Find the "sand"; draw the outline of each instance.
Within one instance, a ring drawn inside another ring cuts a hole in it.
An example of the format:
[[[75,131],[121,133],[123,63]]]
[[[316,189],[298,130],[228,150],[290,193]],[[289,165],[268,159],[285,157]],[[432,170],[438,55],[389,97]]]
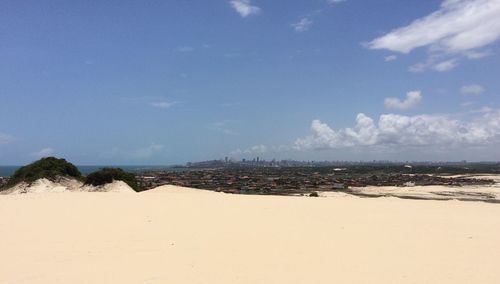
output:
[[[360,198],[346,195],[336,198],[325,198],[234,195],[170,187],[163,187],[154,191],[135,194],[73,192],[69,193],[9,195],[0,196],[0,283],[218,283],[485,283],[500,283],[498,264],[500,257],[500,205],[478,202],[405,200],[393,198]]]
[[[137,193],[128,185],[122,181],[116,181],[100,186],[85,185],[80,181],[75,179],[62,177],[56,182],[44,178],[36,180],[36,181],[30,184],[23,182],[16,185],[6,190],[0,191],[0,195],[36,194],[58,193],[73,192],[109,192],[132,193]]]
[[[407,187],[389,186],[377,186],[353,187],[344,192],[325,192],[319,193],[323,196],[331,196],[336,197],[347,194],[346,192],[359,196],[384,197],[394,197],[410,199],[439,200],[481,201],[500,204],[500,175],[474,174],[465,175],[443,176],[449,178],[451,177],[456,178],[461,177],[483,179],[490,179],[494,181],[494,184],[482,185],[454,186],[432,185],[434,186],[411,186]]]
[[[459,187],[434,185],[436,186],[418,186],[408,187],[386,186],[371,186],[354,188],[350,188],[349,192],[353,194],[377,197],[383,196],[388,197],[395,197],[413,199],[438,200],[450,200],[473,201],[478,201],[496,203],[500,203],[500,184],[493,184],[495,185],[479,186],[467,186]],[[330,195],[327,191],[324,195]]]
[[[44,178],[43,179],[39,179],[34,182],[30,184],[23,182],[18,184],[7,190],[1,191],[0,194],[15,194],[38,193],[59,193],[69,191],[79,191],[83,184],[83,183],[77,180],[69,178],[61,178],[58,182],[54,182]]]
[[[126,193],[136,193],[134,189],[132,189],[129,185],[122,181],[112,181],[114,182],[110,183],[100,186],[91,186],[87,185],[83,186],[82,187],[79,191],[94,192],[105,192]]]

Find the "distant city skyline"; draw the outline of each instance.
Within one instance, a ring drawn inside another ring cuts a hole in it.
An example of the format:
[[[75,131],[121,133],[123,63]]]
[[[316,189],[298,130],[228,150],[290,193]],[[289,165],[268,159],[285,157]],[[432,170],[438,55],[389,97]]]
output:
[[[258,0],[176,1],[141,2],[123,1],[87,2],[19,1],[7,0],[0,5],[0,165],[21,165],[45,156],[59,156],[80,165],[168,165],[216,159],[270,159],[367,161],[376,160],[403,161],[500,161],[500,56],[500,0],[361,1],[357,0],[270,1]]]

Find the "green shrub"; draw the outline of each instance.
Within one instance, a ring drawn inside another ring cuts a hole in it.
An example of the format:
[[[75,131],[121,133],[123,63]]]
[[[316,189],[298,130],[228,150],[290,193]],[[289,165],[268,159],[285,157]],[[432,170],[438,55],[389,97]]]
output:
[[[104,168],[99,170],[88,175],[85,180],[85,184],[88,185],[98,186],[107,184],[117,180],[123,181],[136,191],[140,191],[140,187],[136,179],[134,174],[126,172],[120,168]]]
[[[23,182],[31,183],[39,179],[44,178],[54,181],[59,177],[70,177],[80,179],[82,176],[80,172],[77,167],[63,159],[58,159],[54,157],[46,157],[48,158],[43,158],[28,165],[20,168],[12,175],[9,181],[9,185],[13,185],[18,183]]]

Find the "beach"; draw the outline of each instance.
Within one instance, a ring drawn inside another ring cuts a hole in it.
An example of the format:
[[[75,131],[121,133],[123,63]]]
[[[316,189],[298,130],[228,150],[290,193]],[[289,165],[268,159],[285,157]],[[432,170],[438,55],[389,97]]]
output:
[[[480,202],[406,200],[394,198],[361,198],[347,195],[343,196],[314,198],[308,197],[258,196],[234,195],[166,186],[148,192],[129,194],[114,192],[79,192],[49,193],[0,196],[0,252],[0,283],[467,283],[500,283],[500,276],[497,272],[497,264],[500,257],[500,205]]]

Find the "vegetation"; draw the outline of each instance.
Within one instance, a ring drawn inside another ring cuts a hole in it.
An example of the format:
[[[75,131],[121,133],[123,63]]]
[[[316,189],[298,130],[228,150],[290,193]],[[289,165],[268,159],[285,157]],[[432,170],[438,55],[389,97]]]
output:
[[[28,165],[20,168],[12,175],[9,181],[8,186],[17,184],[23,182],[31,183],[39,179],[44,178],[54,181],[60,177],[70,177],[80,179],[82,176],[80,172],[77,167],[63,159],[59,159],[54,157],[46,157],[48,158],[43,158]]]
[[[141,191],[139,184],[136,179],[134,174],[126,172],[120,168],[104,168],[92,173],[87,176],[85,180],[85,184],[89,185],[98,186],[107,184],[119,180],[124,182],[128,184],[132,188],[136,191]]]

